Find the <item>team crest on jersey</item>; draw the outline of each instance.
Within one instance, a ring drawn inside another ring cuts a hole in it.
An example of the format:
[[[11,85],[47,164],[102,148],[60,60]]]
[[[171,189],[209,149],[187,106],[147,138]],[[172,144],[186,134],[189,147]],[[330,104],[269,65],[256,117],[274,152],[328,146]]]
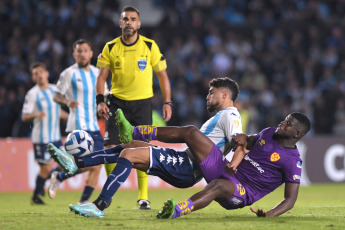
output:
[[[102,54],[99,54],[98,57],[99,59],[103,59],[103,58]]]
[[[239,121],[238,120],[234,120],[233,123],[236,129],[237,128],[239,127]]]
[[[145,70],[147,64],[147,60],[145,59],[138,59],[138,66],[141,71]]]
[[[280,158],[280,154],[275,152],[271,155],[270,160],[273,162],[278,161]]]

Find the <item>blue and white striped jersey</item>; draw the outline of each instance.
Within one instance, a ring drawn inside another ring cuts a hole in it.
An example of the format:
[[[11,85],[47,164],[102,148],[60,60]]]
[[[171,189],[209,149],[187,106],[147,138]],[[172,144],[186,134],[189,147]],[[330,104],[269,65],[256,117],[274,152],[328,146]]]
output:
[[[90,71],[85,71],[80,68],[76,63],[62,72],[59,79],[57,83],[57,92],[64,96],[68,99],[72,99],[78,101],[78,108],[70,109],[67,124],[66,131],[70,132],[77,129],[91,131],[100,131],[99,126],[96,114],[97,114],[96,101],[96,94],[95,87],[97,78],[99,73],[99,69],[92,65],[90,65]]]
[[[26,95],[25,100],[22,111],[23,114],[29,114],[39,112],[45,112],[43,119],[35,118],[33,121],[33,127],[31,139],[34,144],[45,144],[61,140],[60,125],[60,105],[53,101],[53,96],[56,89],[56,85],[49,84],[49,89],[42,89],[37,85],[30,89]]]
[[[203,133],[213,141],[216,144],[226,157],[230,162],[234,153],[228,154],[230,151],[229,147],[231,139],[234,134],[242,133],[242,124],[241,117],[236,107],[229,107],[220,111],[203,124],[200,130]]]

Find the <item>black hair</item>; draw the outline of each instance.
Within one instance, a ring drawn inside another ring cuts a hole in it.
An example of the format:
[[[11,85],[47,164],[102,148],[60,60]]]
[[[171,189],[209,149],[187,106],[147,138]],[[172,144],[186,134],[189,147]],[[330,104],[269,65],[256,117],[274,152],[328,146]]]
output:
[[[30,67],[30,72],[34,71],[32,70],[38,67],[41,67],[45,69],[46,70],[47,69],[45,64],[41,62],[35,62],[31,64]]]
[[[310,130],[311,126],[311,125],[310,121],[308,117],[302,113],[298,112],[294,112],[290,114],[293,117],[303,126],[303,135],[305,135]]]
[[[240,92],[238,83],[235,81],[227,77],[223,77],[221,78],[215,78],[210,81],[209,85],[210,87],[212,86],[216,88],[225,87],[223,88],[228,88],[231,92],[231,99],[234,103],[237,98],[239,93]]]
[[[76,40],[73,44],[73,51],[75,49],[78,44],[82,44],[87,43],[90,47],[92,51],[92,46],[91,42],[85,39],[80,39]]]
[[[121,14],[124,12],[136,12],[140,18],[140,15],[139,10],[132,6],[127,6],[123,8],[121,12]]]

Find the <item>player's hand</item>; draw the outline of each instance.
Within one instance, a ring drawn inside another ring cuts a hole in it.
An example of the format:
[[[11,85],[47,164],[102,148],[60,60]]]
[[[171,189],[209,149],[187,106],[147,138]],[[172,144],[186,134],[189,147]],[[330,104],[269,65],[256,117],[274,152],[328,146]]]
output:
[[[236,134],[238,135],[234,135],[232,138],[237,144],[245,147],[247,144],[247,135],[245,134]]]
[[[263,209],[260,209],[256,210],[251,207],[250,206],[250,210],[258,216],[256,217],[266,217],[266,212],[263,211]]]
[[[237,171],[237,166],[239,166],[232,163],[227,163],[225,166],[225,171],[230,175],[234,175]]]
[[[46,114],[43,112],[37,112],[35,115],[35,117],[39,119],[43,119],[44,118]]]
[[[98,115],[101,117],[105,118],[107,121],[109,118],[109,109],[107,105],[103,102],[102,102],[100,103],[99,103],[97,107]]]
[[[77,107],[79,103],[78,102],[74,100],[71,100],[67,102],[67,106],[70,108],[72,108],[72,109]]]
[[[162,111],[162,115],[165,121],[166,122],[167,122],[171,119],[172,111],[171,105],[167,104],[164,104],[163,107]]]

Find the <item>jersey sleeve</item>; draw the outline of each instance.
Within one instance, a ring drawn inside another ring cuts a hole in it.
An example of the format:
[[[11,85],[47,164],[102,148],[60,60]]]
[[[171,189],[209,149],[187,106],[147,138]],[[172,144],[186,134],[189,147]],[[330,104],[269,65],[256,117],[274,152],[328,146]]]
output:
[[[29,91],[26,95],[25,98],[22,110],[22,114],[31,114],[35,112],[37,108],[34,106],[36,106],[35,101],[34,94]]]
[[[302,161],[300,160],[290,160],[292,159],[284,161],[285,162],[289,162],[288,164],[284,164],[285,182],[292,183],[300,183],[301,174],[302,170]]]
[[[110,58],[109,47],[109,43],[107,43],[104,47],[101,54],[100,53],[97,59],[97,65],[95,65],[99,68],[106,68],[110,69]]]
[[[71,85],[71,79],[70,81],[71,76],[69,76],[69,74],[68,70],[66,70],[61,73],[58,81],[56,85],[56,92],[62,95],[65,95],[66,92]]]
[[[151,52],[151,64],[155,72],[158,72],[166,69],[167,67],[167,65],[165,57],[161,53],[157,44],[153,41]]]
[[[240,117],[234,113],[230,112],[226,113],[225,113],[221,120],[220,125],[223,130],[224,130],[227,140],[229,141],[231,140],[233,135],[241,133],[243,133],[242,128]]]

